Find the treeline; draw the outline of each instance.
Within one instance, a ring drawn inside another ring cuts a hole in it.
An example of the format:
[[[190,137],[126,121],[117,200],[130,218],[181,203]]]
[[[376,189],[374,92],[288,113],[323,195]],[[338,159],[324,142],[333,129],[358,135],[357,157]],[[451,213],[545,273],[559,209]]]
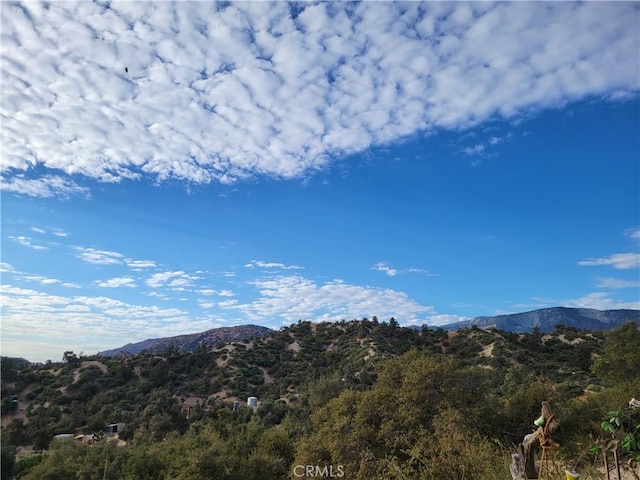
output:
[[[18,371],[8,389],[31,388],[32,402],[26,423],[15,420],[2,430],[2,478],[45,479],[265,479],[300,478],[309,466],[317,473],[356,479],[434,478],[503,479],[508,475],[507,462],[516,442],[532,430],[543,399],[551,402],[562,425],[557,436],[562,460],[586,470],[593,463],[597,449],[590,451],[598,438],[639,436],[640,410],[625,410],[630,398],[640,396],[640,332],[633,322],[606,334],[558,327],[552,335],[518,334],[470,329],[451,335],[435,330],[412,331],[387,322],[364,321],[312,326],[304,322],[248,345],[222,346],[217,350],[108,360],[106,375],[98,367],[75,370],[69,365],[60,366],[55,375],[40,369]],[[226,385],[238,393],[259,393],[263,404],[254,412],[245,406],[235,410],[229,402],[213,402],[185,414],[174,396],[199,385],[203,393]],[[106,423],[126,421],[126,447],[103,441],[93,446],[50,440],[55,433],[79,429],[99,431]],[[605,432],[601,426],[610,411],[625,411],[625,424]],[[48,448],[48,453],[15,459],[15,454],[21,444]],[[627,442],[626,457],[634,457],[640,448]],[[273,381],[267,383],[251,368],[267,372]],[[251,382],[237,374],[248,370]],[[63,393],[55,386],[66,381]]]

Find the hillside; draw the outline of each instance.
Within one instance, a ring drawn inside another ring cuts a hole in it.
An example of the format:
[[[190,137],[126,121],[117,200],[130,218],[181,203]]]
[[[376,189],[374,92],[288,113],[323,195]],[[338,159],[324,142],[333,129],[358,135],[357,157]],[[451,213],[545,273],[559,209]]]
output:
[[[556,325],[561,324],[568,327],[590,330],[607,330],[615,328],[629,321],[640,321],[640,310],[621,309],[617,310],[600,310],[580,308],[554,307],[525,312],[495,316],[485,316],[477,317],[471,320],[445,325],[441,328],[448,330],[457,330],[475,325],[480,328],[494,328],[515,333],[530,332],[535,328],[545,333],[553,331]]]
[[[579,450],[589,436],[597,437],[603,414],[625,405],[640,382],[633,380],[640,368],[637,350],[640,333],[637,324],[628,324],[610,333],[559,326],[551,333],[518,333],[474,327],[454,331],[402,328],[395,323],[366,319],[335,323],[301,322],[250,340],[220,343],[210,347],[203,343],[190,352],[174,348],[157,355],[151,352],[109,357],[69,357],[67,362],[35,366],[3,361],[2,396],[2,445],[12,449],[7,455],[19,454],[18,469],[24,469],[24,480],[47,478],[50,471],[87,472],[83,478],[275,479],[292,478],[291,465],[320,461],[344,465],[349,478],[398,478],[385,467],[391,458],[407,478],[455,478],[461,478],[457,472],[419,469],[463,463],[466,470],[475,461],[478,479],[508,478],[502,465],[510,456],[495,445],[510,445],[529,432],[543,400],[551,401],[561,417],[563,454],[593,462]],[[473,438],[473,453],[464,441],[455,447],[462,455],[453,462],[436,462],[431,460],[450,438]],[[101,440],[106,424],[125,424],[116,437],[123,446],[115,451]],[[97,443],[92,450],[76,442],[61,448],[52,437],[68,433]],[[407,447],[426,434],[419,450],[420,463],[406,457]],[[624,378],[624,387],[609,395],[606,387],[617,378]],[[246,406],[248,396],[258,396],[259,408],[234,407],[234,401]],[[52,455],[28,456],[29,449],[49,449]],[[447,435],[440,432],[436,418],[447,419]],[[367,463],[357,463],[364,444],[368,446]],[[179,477],[170,476],[177,471],[185,472]],[[107,469],[104,458],[112,459]]]
[[[188,352],[202,346],[208,347],[212,347],[220,343],[229,342],[238,342],[248,339],[261,337],[273,331],[267,327],[252,325],[241,325],[243,326],[224,327],[212,329],[200,333],[188,334],[171,337],[153,339],[149,339],[135,343],[131,343],[115,349],[107,350],[98,353],[97,355],[107,357],[113,356],[137,354],[145,350],[151,353],[161,353],[171,350],[176,350],[182,352]]]
[[[590,359],[602,347],[603,333],[562,329],[546,337],[474,328],[448,333],[444,330],[401,328],[397,324],[364,319],[358,321],[317,324],[302,322],[251,340],[221,343],[211,348],[204,343],[190,352],[186,351],[201,334],[173,337],[154,344],[158,350],[168,343],[177,347],[159,354],[153,353],[147,343],[142,353],[109,357],[103,352],[97,357],[81,357],[75,364],[65,363],[20,369],[8,378],[16,381],[3,385],[2,395],[17,394],[25,413],[35,411],[43,405],[76,405],[87,412],[73,428],[82,428],[102,422],[101,405],[109,399],[108,411],[120,411],[119,416],[106,415],[105,421],[131,421],[149,400],[149,394],[161,388],[175,398],[199,397],[212,402],[230,402],[256,395],[263,401],[282,401],[288,405],[298,405],[307,390],[323,377],[341,378],[334,395],[344,388],[365,388],[375,383],[378,365],[415,347],[430,354],[456,357],[464,365],[500,370],[519,366],[535,373],[543,372],[557,382],[570,381],[579,392],[591,382]],[[148,392],[135,403],[130,403],[132,389]],[[124,348],[114,351],[122,355]]]
[[[449,331],[453,331],[474,326],[481,328],[495,328],[509,332],[521,333],[530,332],[535,328],[544,333],[552,332],[557,325],[586,330],[608,330],[619,326],[628,321],[640,321],[640,310],[608,310],[604,311],[561,307],[555,307],[526,312],[489,317],[477,317],[471,320],[445,325],[439,328]],[[182,352],[192,351],[201,346],[214,347],[220,343],[239,342],[250,339],[263,337],[274,331],[266,327],[253,325],[236,326],[212,329],[204,332],[161,338],[150,339],[99,352],[98,356],[106,357],[137,354],[146,351],[152,353],[161,354],[171,350]],[[412,327],[417,330],[422,327]]]

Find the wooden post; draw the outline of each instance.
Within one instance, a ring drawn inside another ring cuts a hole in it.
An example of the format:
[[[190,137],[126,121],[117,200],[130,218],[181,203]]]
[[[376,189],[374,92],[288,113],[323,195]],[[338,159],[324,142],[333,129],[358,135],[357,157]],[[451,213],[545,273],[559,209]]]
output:
[[[521,447],[524,459],[525,473],[527,479],[534,479],[538,478],[538,473],[535,466],[535,447],[540,446],[551,446],[556,447],[557,445],[550,436],[557,430],[559,424],[554,415],[548,402],[542,401],[541,414],[544,423],[534,432],[526,435],[523,440]]]
[[[622,478],[620,469],[620,465],[617,452],[619,443],[619,439],[611,439],[604,445],[603,452],[604,461],[605,469],[607,475],[607,479],[610,480],[611,477],[610,472],[615,469],[616,471],[616,476],[617,480],[621,480]],[[612,454],[614,463],[613,465],[609,465],[609,455]]]

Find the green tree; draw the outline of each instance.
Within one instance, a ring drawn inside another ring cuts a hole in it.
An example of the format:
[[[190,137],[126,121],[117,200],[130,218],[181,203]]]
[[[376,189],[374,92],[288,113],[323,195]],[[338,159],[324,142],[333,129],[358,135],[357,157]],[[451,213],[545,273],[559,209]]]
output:
[[[18,364],[15,359],[8,357],[0,357],[0,376],[3,382],[12,382],[16,380],[18,375]]]
[[[347,477],[353,479],[423,478],[426,471],[424,465],[434,460],[421,446],[429,445],[430,440],[437,428],[437,419],[444,408],[452,408],[465,413],[455,418],[464,418],[466,423],[459,428],[466,432],[471,424],[479,437],[476,425],[480,424],[489,395],[486,375],[477,368],[462,368],[458,361],[450,357],[426,355],[418,350],[413,350],[384,364],[372,389],[360,392],[347,390],[312,414],[313,433],[298,442],[295,464],[328,465],[343,465]],[[456,478],[446,476],[447,472],[443,470],[442,475],[424,478]]]
[[[4,479],[9,479],[13,478],[13,474],[16,460],[15,453],[15,448],[10,447],[3,444],[0,450],[1,454],[0,462],[0,477]]]
[[[593,365],[594,372],[605,382],[611,384],[619,382],[627,382],[640,377],[640,327],[634,322],[628,322],[618,328],[606,334],[605,343],[602,355],[596,359]]]
[[[63,355],[63,361],[68,365],[73,368],[78,367],[81,363],[80,357],[77,355],[72,351],[65,351]]]
[[[27,431],[23,420],[19,418],[14,418],[9,424],[2,428],[2,445],[19,446],[27,444],[28,440]]]
[[[187,420],[176,399],[170,395],[167,390],[161,389],[153,393],[148,406],[142,412],[140,423],[145,433],[158,440],[164,439],[169,433],[174,432],[184,433],[188,425]]]
[[[54,429],[58,419],[58,412],[40,405],[28,413],[27,434],[31,442],[36,450],[43,450],[48,448],[54,434]]]
[[[399,328],[399,325],[397,321],[394,317],[391,317],[389,321],[389,325],[390,329],[392,332]]]

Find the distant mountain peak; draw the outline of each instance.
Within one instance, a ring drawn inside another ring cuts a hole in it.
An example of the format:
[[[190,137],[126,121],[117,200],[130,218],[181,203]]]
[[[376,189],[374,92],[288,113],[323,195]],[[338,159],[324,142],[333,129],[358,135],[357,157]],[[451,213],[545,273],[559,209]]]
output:
[[[495,328],[516,333],[529,332],[536,328],[543,332],[550,332],[559,324],[580,329],[597,330],[607,330],[612,329],[628,321],[640,321],[640,310],[623,309],[611,310],[601,310],[582,308],[560,307],[551,307],[525,312],[493,316],[482,316],[469,320],[445,325],[440,328],[447,330],[457,330],[474,326],[481,328]]]
[[[161,338],[148,339],[140,342],[130,343],[118,348],[103,351],[98,353],[99,356],[117,356],[137,354],[145,350],[154,353],[162,353],[166,351],[174,349],[182,352],[189,352],[201,346],[212,347],[222,342],[238,342],[253,338],[262,337],[274,331],[269,328],[255,325],[243,325],[239,326],[225,327],[211,329],[204,332]]]

